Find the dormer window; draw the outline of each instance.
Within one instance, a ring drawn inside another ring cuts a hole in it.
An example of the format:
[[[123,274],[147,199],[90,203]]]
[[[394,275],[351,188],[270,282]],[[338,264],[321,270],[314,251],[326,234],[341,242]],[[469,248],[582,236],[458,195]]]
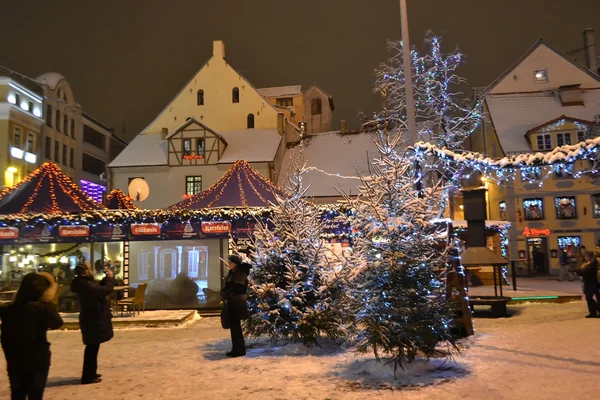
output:
[[[186,156],[190,156],[192,152],[192,140],[190,139],[184,139],[183,142],[183,155]]]
[[[203,157],[204,155],[205,143],[204,139],[200,138],[197,139],[197,144],[196,155],[200,157]]]
[[[236,87],[235,86],[232,90],[232,103],[239,103],[239,89]]]
[[[548,81],[548,76],[547,69],[540,69],[534,71],[534,81],[537,83],[547,83]]]
[[[569,132],[561,132],[557,133],[557,145],[560,146],[566,145],[570,145],[572,144],[571,137],[571,133]]]
[[[536,139],[537,149],[539,151],[544,151],[551,150],[552,148],[551,134],[549,133],[543,133],[545,134],[540,134],[536,135]]]

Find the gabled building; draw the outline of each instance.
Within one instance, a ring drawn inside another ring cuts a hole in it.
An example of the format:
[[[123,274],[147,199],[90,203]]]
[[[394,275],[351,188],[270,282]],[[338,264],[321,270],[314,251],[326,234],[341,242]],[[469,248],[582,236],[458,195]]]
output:
[[[600,122],[600,78],[595,70],[595,52],[588,52],[594,59],[587,63],[593,70],[580,65],[541,38],[516,62],[480,94],[489,118],[473,136],[471,142],[473,149],[494,158],[528,153],[547,152],[559,146],[573,144],[598,135],[597,127]],[[537,268],[544,272],[558,274],[561,250],[570,245],[593,248],[600,238],[600,198],[599,181],[592,176],[586,175],[574,177],[578,172],[586,169],[585,161],[577,161],[563,170],[548,171],[535,168],[519,172],[512,185],[489,185],[488,202],[488,215],[490,220],[507,220],[512,222],[509,247],[511,259],[524,259],[531,270]],[[541,252],[544,257],[537,256],[537,264],[534,255]],[[589,41],[589,30],[585,33]]]
[[[304,128],[306,133],[311,134],[327,132],[331,132],[334,107],[333,97],[316,85],[313,84],[307,89],[303,91],[301,85],[264,88],[258,90],[265,98],[279,110],[283,112],[288,120],[295,124],[304,123]]]
[[[214,41],[212,56],[184,86],[149,125],[144,129],[110,165],[112,187],[128,193],[128,185],[135,178],[144,178],[149,188],[149,196],[142,202],[136,203],[139,207],[152,209],[170,206],[214,184],[236,160],[245,160],[264,176],[276,183],[287,142],[299,140],[301,129],[286,117],[286,111],[269,101],[244,77],[233,68],[225,57],[225,47],[223,41]]]

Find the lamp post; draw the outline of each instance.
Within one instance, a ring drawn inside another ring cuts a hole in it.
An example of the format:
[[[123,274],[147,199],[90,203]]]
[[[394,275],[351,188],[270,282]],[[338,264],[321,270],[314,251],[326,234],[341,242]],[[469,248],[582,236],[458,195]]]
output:
[[[416,130],[415,111],[413,90],[412,67],[410,49],[409,35],[407,11],[407,4],[406,0],[400,0],[401,32],[402,32],[403,52],[404,69],[405,79],[405,86],[407,105],[407,129],[409,146],[413,146],[416,141]]]

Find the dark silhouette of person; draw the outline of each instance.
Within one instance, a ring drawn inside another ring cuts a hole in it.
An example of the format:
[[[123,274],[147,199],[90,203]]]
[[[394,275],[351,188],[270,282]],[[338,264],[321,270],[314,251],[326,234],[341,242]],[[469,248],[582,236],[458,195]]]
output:
[[[245,343],[241,326],[241,321],[248,318],[247,294],[248,288],[248,277],[251,265],[247,263],[243,263],[239,255],[233,254],[229,256],[228,267],[229,271],[225,279],[225,283],[221,293],[221,300],[227,302],[227,314],[229,321],[231,333],[232,346],[232,350],[225,354],[230,357],[237,357],[246,355]]]

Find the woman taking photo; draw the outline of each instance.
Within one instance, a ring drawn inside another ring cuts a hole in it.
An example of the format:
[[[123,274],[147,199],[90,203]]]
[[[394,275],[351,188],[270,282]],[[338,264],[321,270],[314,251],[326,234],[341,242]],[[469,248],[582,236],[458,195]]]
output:
[[[239,255],[231,254],[228,259],[228,266],[229,271],[225,279],[224,287],[221,292],[221,300],[227,302],[227,310],[231,333],[232,347],[232,351],[225,353],[229,357],[237,357],[246,355],[245,343],[241,326],[241,321],[248,318],[247,296],[248,284],[247,278],[251,267],[249,263],[243,263]]]
[[[23,399],[27,398],[31,400],[42,399],[49,371],[51,358],[50,345],[47,339],[47,329],[57,329],[63,325],[63,321],[56,309],[56,304],[52,303],[57,290],[56,282],[50,273],[34,273],[25,275],[13,302],[1,311],[2,322],[1,341],[6,360],[12,399]]]
[[[71,291],[78,296],[80,304],[79,322],[83,340],[85,347],[83,368],[81,380],[82,385],[101,382],[101,375],[97,374],[97,360],[100,344],[108,341],[113,338],[112,314],[106,297],[112,293],[115,283],[112,272],[108,270],[105,277],[100,282],[96,282],[90,265],[86,263],[79,263],[75,269],[75,277],[71,284]]]

